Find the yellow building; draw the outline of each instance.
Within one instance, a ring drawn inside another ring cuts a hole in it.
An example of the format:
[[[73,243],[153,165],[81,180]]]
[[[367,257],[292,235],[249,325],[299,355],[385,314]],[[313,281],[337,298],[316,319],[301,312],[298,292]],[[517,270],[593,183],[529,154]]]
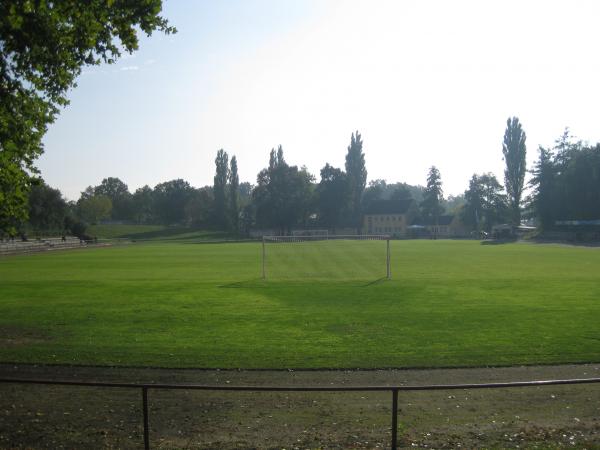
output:
[[[375,234],[373,235],[383,234],[401,236],[407,236],[407,228],[415,214],[416,206],[413,200],[400,201],[388,200],[379,200],[371,203],[363,215],[363,234]]]

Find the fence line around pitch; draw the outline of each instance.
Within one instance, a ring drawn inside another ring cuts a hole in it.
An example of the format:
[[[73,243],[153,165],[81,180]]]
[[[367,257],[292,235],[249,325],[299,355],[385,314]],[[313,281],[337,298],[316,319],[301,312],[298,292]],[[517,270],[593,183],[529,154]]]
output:
[[[27,384],[90,387],[118,388],[125,389],[141,389],[142,397],[144,448],[150,450],[149,422],[148,393],[150,389],[173,390],[235,391],[258,392],[392,392],[391,437],[390,446],[393,450],[397,450],[398,406],[398,393],[404,391],[426,391],[476,389],[490,389],[528,387],[537,387],[557,385],[570,385],[600,383],[600,378],[526,381],[510,382],[432,385],[386,386],[311,386],[303,387],[281,386],[223,386],[188,384],[119,383],[113,382],[95,382],[59,380],[0,378],[0,383],[11,384]]]

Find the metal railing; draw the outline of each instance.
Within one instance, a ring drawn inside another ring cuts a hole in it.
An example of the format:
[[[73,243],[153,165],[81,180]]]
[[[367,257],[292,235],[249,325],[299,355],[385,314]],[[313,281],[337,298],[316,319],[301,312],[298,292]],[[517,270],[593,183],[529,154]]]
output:
[[[567,385],[600,383],[600,378],[552,380],[467,384],[427,385],[397,386],[355,386],[347,387],[333,386],[323,387],[319,386],[303,387],[269,386],[218,386],[191,384],[164,384],[130,383],[98,382],[48,380],[33,379],[20,379],[0,378],[0,383],[96,387],[113,388],[140,389],[142,394],[143,422],[144,448],[150,450],[149,423],[148,394],[149,389],[225,391],[279,392],[392,392],[391,440],[390,445],[391,449],[397,450],[398,409],[398,391],[418,391],[508,388],[559,385]]]

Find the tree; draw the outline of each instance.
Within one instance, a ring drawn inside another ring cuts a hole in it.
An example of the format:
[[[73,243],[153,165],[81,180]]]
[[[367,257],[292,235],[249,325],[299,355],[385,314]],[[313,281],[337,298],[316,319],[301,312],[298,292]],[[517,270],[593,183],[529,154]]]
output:
[[[422,214],[424,218],[433,222],[435,226],[434,238],[437,238],[437,229],[439,225],[439,217],[444,211],[442,204],[443,196],[441,177],[439,170],[433,165],[429,170],[427,180],[427,185],[424,192],[424,197],[421,206]]]
[[[94,187],[94,195],[104,195],[111,199],[112,207],[111,218],[117,220],[124,220],[131,219],[134,214],[132,200],[132,196],[128,189],[128,186],[118,178],[114,177],[110,177],[102,180],[101,185]]]
[[[600,216],[600,143],[593,146],[584,146],[577,150],[573,150],[566,163],[561,169],[558,180],[557,188],[560,193],[559,202],[559,220],[598,220]]]
[[[361,220],[361,199],[366,186],[367,172],[365,165],[365,161],[364,154],[362,150],[363,144],[360,133],[357,131],[351,135],[351,142],[348,148],[345,163],[345,167],[348,180],[350,201],[349,205],[350,219],[353,225],[359,229]]]
[[[303,225],[308,216],[312,197],[312,183],[314,179],[304,167],[290,166],[286,163],[283,154],[283,150],[280,145],[276,153],[273,148],[270,154],[269,167],[260,171],[257,177],[257,185],[253,192],[253,201],[255,208],[256,220],[259,226],[276,228],[280,233],[290,232],[292,227],[298,225]]]
[[[60,109],[68,104],[67,92],[76,86],[76,79],[84,66],[115,62],[123,51],[131,53],[138,48],[138,29],[148,35],[157,29],[168,34],[176,31],[161,15],[162,0],[117,1],[91,0],[83,2],[75,0],[57,0],[53,1],[0,1],[0,228],[14,233],[15,224],[27,218],[27,194],[38,172],[34,162],[43,152],[42,140],[47,128],[56,118]]]
[[[227,184],[229,176],[228,155],[223,149],[220,149],[215,160],[216,168],[214,179],[213,191],[214,195],[215,219],[216,225],[221,229],[227,229],[229,222],[227,212]]]
[[[109,217],[112,209],[112,203],[109,197],[102,195],[96,195],[88,198],[81,198],[78,203],[79,215],[85,221],[91,224],[96,224],[100,221]]]
[[[557,206],[556,178],[557,174],[556,166],[553,160],[554,155],[552,150],[539,146],[538,151],[538,159],[534,164],[532,171],[532,178],[529,184],[533,187],[532,200],[532,206],[542,228],[545,229],[551,228],[556,218]]]
[[[500,223],[505,221],[508,215],[508,209],[506,196],[502,193],[503,188],[493,173],[488,173],[480,175],[474,174],[469,183],[469,187],[464,193],[465,205],[461,212],[462,220],[465,224],[472,226],[476,231],[490,231],[493,225]]]
[[[369,182],[368,186],[366,188],[363,193],[361,201],[361,210],[365,211],[369,209],[370,205],[374,202],[379,200],[384,199],[387,189],[387,185],[386,180],[381,179],[377,179]]]
[[[526,170],[526,136],[517,117],[508,118],[502,149],[506,166],[504,174],[505,176],[505,184],[512,215],[511,220],[515,225],[519,225],[521,218],[520,208]]]
[[[61,193],[58,189],[53,189],[44,182],[40,182],[32,187],[29,193],[29,223],[36,232],[62,231],[64,226],[64,220],[67,213],[67,204]]]
[[[239,228],[239,180],[237,164],[237,160],[234,154],[231,159],[230,163],[229,178],[229,222],[233,231],[238,234]]]
[[[342,170],[327,164],[320,170],[321,180],[316,189],[316,193],[317,209],[320,222],[325,226],[334,230],[340,224],[344,210],[346,209],[348,200],[348,183],[346,174]]]
[[[460,211],[464,208],[465,202],[464,194],[460,194],[455,196],[449,195],[442,203],[446,211],[450,214],[455,214]]]
[[[161,223],[168,225],[181,224],[185,222],[185,208],[192,196],[194,191],[187,181],[181,179],[176,179],[156,185],[154,189],[154,214]]]
[[[414,200],[408,185],[402,183],[398,183],[394,188],[390,196],[390,199],[397,202],[403,202],[410,201]]]
[[[212,225],[211,221],[214,217],[213,205],[214,203],[213,191],[212,187],[206,186],[199,189],[194,189],[190,199],[185,206],[185,210],[186,224],[197,227],[208,227]]]
[[[5,232],[12,236],[16,234],[18,228],[27,218],[27,208],[28,194],[33,178],[28,175],[26,168],[22,167],[16,158],[3,150],[1,142],[0,143],[0,236]],[[2,102],[0,98],[0,109]],[[0,128],[2,127],[0,117]]]
[[[147,185],[137,189],[132,196],[131,202],[132,204],[132,211],[134,220],[139,224],[145,224],[153,222],[154,218],[154,193],[151,187]]]
[[[600,143],[593,146],[585,145],[580,141],[574,141],[567,130],[555,142],[555,146],[551,149],[539,148],[539,155],[532,171],[532,177],[530,184],[533,188],[531,203],[535,214],[543,229],[553,229],[557,220],[597,220],[600,216]]]

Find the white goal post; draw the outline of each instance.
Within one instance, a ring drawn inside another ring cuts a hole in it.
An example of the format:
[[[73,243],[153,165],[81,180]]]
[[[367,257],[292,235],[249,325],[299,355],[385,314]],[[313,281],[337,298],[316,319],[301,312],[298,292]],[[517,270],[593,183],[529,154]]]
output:
[[[301,243],[323,241],[385,241],[385,256],[386,278],[391,280],[391,266],[390,239],[390,235],[337,235],[324,234],[320,235],[298,235],[284,236],[266,235],[262,237],[262,278],[267,279],[267,260],[269,256],[267,253],[267,244],[274,243],[278,244],[293,243]]]

